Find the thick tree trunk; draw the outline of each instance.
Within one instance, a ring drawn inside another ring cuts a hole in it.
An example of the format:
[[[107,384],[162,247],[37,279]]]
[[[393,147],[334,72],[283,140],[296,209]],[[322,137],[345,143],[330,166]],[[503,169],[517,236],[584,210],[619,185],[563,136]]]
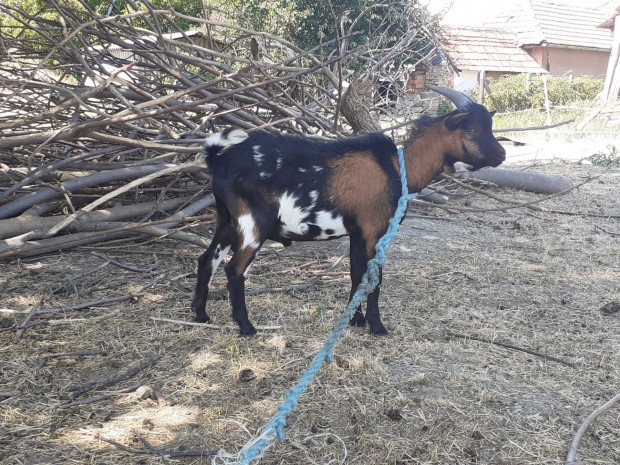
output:
[[[381,128],[378,121],[373,117],[369,110],[372,102],[370,97],[367,92],[357,90],[358,84],[351,84],[343,95],[341,103],[341,110],[342,114],[350,125],[355,134],[361,134],[379,131]]]

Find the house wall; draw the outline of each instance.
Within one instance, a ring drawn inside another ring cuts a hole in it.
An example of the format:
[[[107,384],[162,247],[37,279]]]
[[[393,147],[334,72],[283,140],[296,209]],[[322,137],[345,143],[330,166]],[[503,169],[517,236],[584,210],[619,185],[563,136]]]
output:
[[[454,74],[454,89],[458,90],[462,92],[469,92],[475,89],[478,83],[478,71],[467,70],[463,70],[458,75]]]
[[[528,53],[544,68],[549,70],[552,75],[560,75],[569,73],[575,76],[590,75],[601,78],[604,78],[606,71],[610,53],[603,51],[599,51],[572,49],[555,47],[548,47],[548,52],[545,47],[533,47],[527,49]]]

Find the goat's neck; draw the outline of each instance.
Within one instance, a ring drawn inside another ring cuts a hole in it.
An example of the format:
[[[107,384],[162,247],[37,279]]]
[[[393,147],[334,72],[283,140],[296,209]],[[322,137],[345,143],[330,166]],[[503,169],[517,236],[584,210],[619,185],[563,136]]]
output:
[[[425,187],[437,176],[443,172],[445,161],[448,151],[448,141],[442,131],[430,127],[425,133],[418,137],[409,139],[404,145],[404,154],[408,188],[410,192],[418,191]]]

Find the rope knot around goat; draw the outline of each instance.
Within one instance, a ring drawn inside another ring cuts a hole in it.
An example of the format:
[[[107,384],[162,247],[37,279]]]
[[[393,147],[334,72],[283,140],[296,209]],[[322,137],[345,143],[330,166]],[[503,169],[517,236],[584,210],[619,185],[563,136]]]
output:
[[[284,431],[287,417],[297,404],[301,396],[318,372],[325,361],[331,363],[333,348],[342,335],[354,313],[356,308],[361,304],[363,299],[375,289],[379,282],[380,271],[387,259],[387,249],[397,234],[398,228],[407,208],[407,202],[418,195],[408,193],[406,172],[403,149],[398,147],[398,155],[401,178],[401,194],[394,216],[390,219],[387,232],[377,242],[375,256],[369,260],[366,273],[335,328],[327,339],[322,349],[316,354],[308,368],[303,371],[300,380],[286,393],[283,402],[278,405],[277,412],[263,428],[260,434],[249,442],[235,455],[229,454],[223,451],[213,458],[213,464],[231,464],[248,465],[253,461],[260,458],[266,449],[277,439],[282,442],[285,438]]]

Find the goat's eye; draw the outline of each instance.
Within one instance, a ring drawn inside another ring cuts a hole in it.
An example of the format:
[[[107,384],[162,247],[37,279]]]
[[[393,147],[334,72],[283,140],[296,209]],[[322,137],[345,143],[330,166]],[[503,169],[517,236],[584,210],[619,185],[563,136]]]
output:
[[[468,128],[467,133],[471,134],[475,134],[476,132],[476,130],[474,129],[469,129]]]

